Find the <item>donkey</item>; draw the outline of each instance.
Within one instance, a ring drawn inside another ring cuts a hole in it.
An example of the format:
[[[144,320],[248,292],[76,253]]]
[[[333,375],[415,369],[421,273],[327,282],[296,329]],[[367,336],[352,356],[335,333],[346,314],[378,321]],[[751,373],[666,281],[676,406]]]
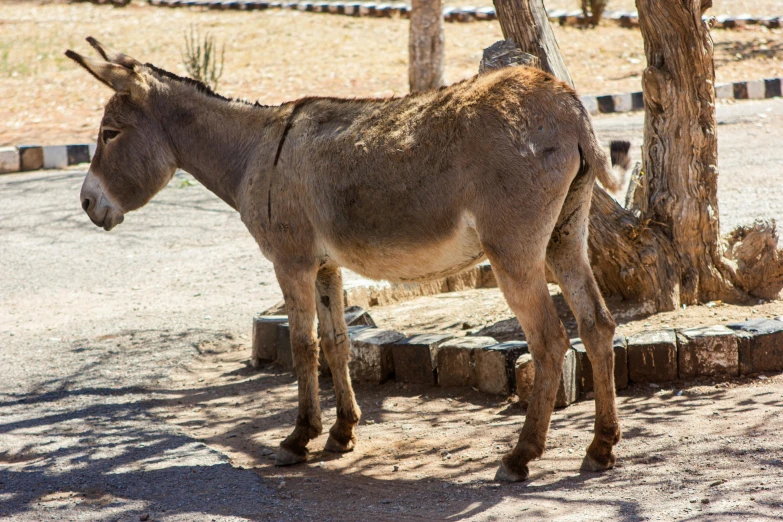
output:
[[[186,170],[235,210],[273,266],[288,310],[294,364],[298,382],[298,415],[293,432],[279,445],[275,464],[282,466],[306,461],[308,442],[322,433],[317,374],[319,342],[332,371],[337,402],[337,416],[324,449],[335,452],[352,451],[360,415],[348,372],[349,344],[343,313],[341,266],[371,278],[398,281],[421,281],[455,274],[488,258],[507,302],[524,329],[535,363],[535,382],[524,423],[515,448],[502,459],[495,479],[514,482],[528,478],[528,462],[542,455],[569,340],[546,286],[545,266],[555,275],[576,318],[594,373],[596,412],[594,436],[582,464],[585,469],[604,470],[614,466],[613,448],[621,436],[615,403],[612,341],[616,327],[596,284],[587,256],[588,214],[595,177],[610,189],[616,188],[606,157],[596,139],[588,116],[573,89],[540,70],[524,67],[507,68],[426,93],[386,99],[305,98],[273,107],[222,98],[203,84],[108,50],[93,38],[86,39],[102,58],[91,59],[69,50],[66,55],[116,92],[106,104],[94,157],[80,193],[82,207],[94,223],[108,231],[122,222],[124,215],[143,206],[168,183],[177,168]]]

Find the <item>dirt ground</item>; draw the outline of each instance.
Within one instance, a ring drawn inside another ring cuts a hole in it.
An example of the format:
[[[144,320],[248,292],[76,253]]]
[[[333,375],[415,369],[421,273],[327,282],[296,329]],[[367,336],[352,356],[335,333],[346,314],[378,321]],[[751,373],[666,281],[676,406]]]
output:
[[[357,398],[364,413],[356,451],[339,457],[321,452],[326,436],[313,440],[308,464],[284,469],[273,467],[272,453],[296,417],[296,385],[293,375],[270,366],[252,372],[248,367],[251,316],[281,299],[270,264],[263,259],[235,213],[182,172],[150,203],[108,234],[93,226],[79,208],[78,193],[84,166],[64,171],[0,175],[0,516],[16,521],[89,520],[233,521],[238,520],[705,520],[780,520],[783,516],[783,374],[767,374],[726,382],[677,382],[659,387],[635,386],[621,392],[618,402],[624,430],[616,469],[600,474],[577,471],[593,423],[593,402],[586,399],[555,413],[545,457],[532,463],[530,481],[503,486],[492,481],[499,457],[513,445],[525,414],[513,399],[482,394],[468,388],[448,390],[385,383],[381,386],[357,385]],[[776,174],[783,166],[783,152],[777,144],[783,128],[783,100],[745,102],[719,108],[721,220],[726,228],[759,217],[783,218],[783,203]],[[380,325],[410,332],[437,329],[463,334],[463,321],[479,327],[509,316],[495,291],[485,290],[420,299],[395,308],[376,308],[370,312]],[[700,306],[631,321],[622,307],[612,308],[624,333],[665,325],[683,327],[783,314],[780,301],[742,306]],[[641,142],[641,115],[598,116],[594,122],[602,141],[621,136]],[[321,391],[325,428],[334,421],[332,381],[322,378]]]
[[[407,93],[407,55],[408,21],[397,19],[369,19],[276,10],[245,12],[220,12],[197,9],[161,9],[137,2],[124,9],[82,3],[72,4],[8,0],[0,2],[0,117],[0,145],[77,143],[94,141],[102,109],[111,92],[62,55],[67,48],[88,52],[84,38],[91,34],[109,46],[183,75],[181,59],[185,33],[192,25],[226,43],[225,68],[218,90],[223,94],[273,104],[309,95],[350,96],[387,96]],[[606,24],[596,30],[554,27],[562,53],[580,93],[620,93],[640,90],[640,75],[646,65],[640,32]],[[754,26],[738,31],[713,30],[717,82],[783,77],[783,31]],[[476,74],[482,50],[503,37],[497,21],[465,24],[446,24],[446,81],[454,82]],[[768,14],[781,11],[779,0],[765,0],[757,2],[716,2],[715,14],[733,8]]]

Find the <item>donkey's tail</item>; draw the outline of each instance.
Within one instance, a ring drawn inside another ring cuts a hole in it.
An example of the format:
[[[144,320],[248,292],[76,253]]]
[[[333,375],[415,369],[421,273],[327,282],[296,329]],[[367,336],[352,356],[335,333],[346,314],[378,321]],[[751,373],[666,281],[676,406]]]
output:
[[[622,185],[622,180],[615,175],[607,157],[596,137],[588,114],[580,102],[582,128],[579,139],[579,145],[583,161],[588,169],[592,169],[596,177],[603,187],[610,192],[615,193],[619,191]],[[613,141],[612,147],[613,157],[615,146]],[[627,156],[628,147],[625,150]]]

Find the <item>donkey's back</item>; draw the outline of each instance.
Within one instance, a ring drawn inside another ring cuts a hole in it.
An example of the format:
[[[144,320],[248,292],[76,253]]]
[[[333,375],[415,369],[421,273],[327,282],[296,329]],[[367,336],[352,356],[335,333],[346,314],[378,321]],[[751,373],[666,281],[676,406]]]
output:
[[[357,100],[310,98],[294,102],[271,182],[283,186],[292,207],[267,217],[311,229],[314,248],[322,256],[372,278],[399,281],[425,280],[453,274],[485,259],[480,240],[482,224],[500,221],[508,233],[514,233],[514,224],[530,221],[532,207],[558,211],[551,204],[566,191],[579,167],[580,147],[594,152],[596,145],[584,110],[572,89],[537,69],[518,67],[487,74],[432,92],[388,100]]]

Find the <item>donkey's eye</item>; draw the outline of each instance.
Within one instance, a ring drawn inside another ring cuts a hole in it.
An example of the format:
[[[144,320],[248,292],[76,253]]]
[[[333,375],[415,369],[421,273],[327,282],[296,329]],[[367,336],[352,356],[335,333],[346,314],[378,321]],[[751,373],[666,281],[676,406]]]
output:
[[[106,129],[108,130],[103,130],[102,136],[104,143],[107,143],[112,139],[119,135],[119,131],[114,130],[110,130]]]

